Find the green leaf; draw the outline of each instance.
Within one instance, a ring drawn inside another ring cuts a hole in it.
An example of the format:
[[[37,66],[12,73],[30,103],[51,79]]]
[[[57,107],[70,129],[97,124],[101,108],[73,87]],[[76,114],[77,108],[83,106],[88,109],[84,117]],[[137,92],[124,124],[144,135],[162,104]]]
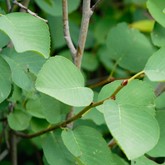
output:
[[[114,67],[114,63],[111,57],[107,55],[109,54],[107,47],[104,45],[105,46],[100,47],[98,51],[98,56],[100,61],[104,66],[106,69],[106,71],[107,69],[110,73]]]
[[[153,28],[155,21],[146,19],[138,21],[132,23],[130,26],[133,28],[137,29],[142,32],[150,32],[154,29]]]
[[[144,69],[145,73],[151,81],[165,81],[165,57],[164,52],[165,54],[165,48],[163,47],[160,49],[151,56],[148,61]]]
[[[165,100],[164,102],[165,98],[165,92],[162,93],[162,94],[157,97],[155,101],[156,105],[156,109],[159,110],[164,110],[165,108]],[[164,83],[164,82],[163,81],[163,83]]]
[[[39,19],[29,14],[25,13],[19,13],[12,13],[5,15],[0,15],[0,30],[7,34],[12,41],[17,52],[34,51],[38,53],[47,58],[49,57],[50,50],[50,40],[48,27],[46,23]]]
[[[131,164],[132,165],[159,165],[153,161],[149,159],[144,156],[141,157],[132,161]]]
[[[79,158],[80,160],[84,165],[101,164],[104,162],[104,165],[109,165],[110,162],[112,162],[112,165],[115,164],[113,161],[111,153],[105,141],[102,137],[95,129],[85,126],[80,126],[73,130],[64,130],[62,133],[62,138],[64,143],[68,149],[74,156]]]
[[[88,71],[95,71],[97,69],[98,65],[99,64],[97,59],[95,55],[91,53],[84,53],[82,61],[82,68]]]
[[[155,45],[159,47],[165,46],[165,28],[160,25],[161,24],[155,23],[154,28],[151,34],[152,41],[154,44]]]
[[[30,120],[31,120],[31,116],[29,114],[22,110],[18,110],[16,109],[11,113],[10,113],[7,119],[8,119],[9,126],[13,129],[18,131],[25,130],[27,128],[28,128]]]
[[[61,16],[62,14],[62,1],[60,0],[61,1],[57,0],[49,0],[49,3],[45,1],[35,0],[35,1],[40,8],[47,13],[53,16]],[[77,9],[80,3],[80,0],[68,0],[68,12],[70,13]]]
[[[130,160],[137,158],[141,156],[145,153],[152,149],[157,143],[159,138],[159,127],[157,122],[154,116],[154,98],[155,98],[153,90],[148,84],[138,80],[134,80],[122,89],[117,95],[115,100],[111,100],[104,102],[103,112],[104,114],[105,120],[110,131],[123,151]]]
[[[157,110],[156,117],[156,118],[159,124],[160,130],[160,136],[159,140],[157,144],[148,154],[153,157],[165,157],[165,140],[164,142],[165,136],[165,128],[164,130],[165,126],[165,121],[164,123],[165,115],[165,111],[163,110],[159,110],[158,112]]]
[[[9,40],[9,37],[7,35],[0,31],[0,48],[1,48],[8,44]]]
[[[47,161],[50,165],[54,165],[54,163],[58,164],[59,165],[76,165],[76,161],[73,155],[68,151],[66,147],[63,143],[61,138],[61,134],[58,130],[54,133],[51,133],[47,134],[47,137],[43,139],[43,143],[42,146],[44,154],[45,157]]]
[[[98,96],[98,101],[100,101],[110,97],[117,88],[121,83],[123,81],[115,81],[113,82],[108,84],[104,86],[103,87],[100,92]],[[100,112],[102,112],[104,111],[104,105],[101,105],[96,107]]]
[[[29,114],[35,117],[40,118],[45,118],[43,114],[41,109],[42,109],[41,103],[39,98],[35,98],[37,99],[31,99],[27,101],[26,105],[26,109]]]
[[[78,140],[77,139],[76,135],[75,134],[72,130],[64,130],[62,133],[62,138],[64,143],[68,149],[75,157],[79,157],[83,154],[81,150],[81,148]]]
[[[34,88],[34,82],[35,76],[33,75],[37,75],[37,74],[41,68],[45,61],[45,59],[41,56],[40,56],[34,52],[32,52],[18,53],[14,51],[10,52],[3,52],[3,57],[7,62],[10,66],[10,67],[12,74],[12,79],[15,84],[20,87],[26,90],[30,90]]]
[[[135,72],[141,71],[144,67],[148,59],[154,51],[154,49],[148,38],[144,35],[138,31],[134,29],[129,28],[125,23],[120,23],[122,24],[119,24],[115,27],[111,29],[108,35],[106,44],[109,51],[109,55],[112,59],[116,60],[119,65],[125,69]]]
[[[79,27],[75,22],[71,21],[70,24],[70,32],[72,37],[73,43],[77,46],[78,46],[78,42],[77,42],[79,38]],[[87,49],[88,47],[88,49],[93,47],[94,43],[95,43],[93,31],[92,32],[89,28],[86,41],[85,45],[85,49]]]
[[[106,14],[103,18],[102,16],[102,19],[98,18],[98,21],[95,22],[94,29],[94,35],[96,39],[99,44],[104,44],[109,30],[110,28],[110,27],[114,26],[115,22],[113,18],[112,20],[112,16],[111,16],[107,14],[107,16]],[[112,21],[109,21],[110,20]]]
[[[53,97],[69,105],[80,107],[89,105],[92,102],[93,98],[93,92],[91,89],[84,87],[84,79],[80,71],[72,62],[65,58],[63,57],[58,56],[50,58],[45,64],[39,73],[37,78],[36,85],[37,90],[48,95]]]
[[[52,41],[52,47],[53,51],[54,49],[63,47],[65,44],[66,46],[66,44],[63,34],[63,28],[60,27],[63,27],[62,16],[50,16],[50,15],[46,18],[48,19],[48,23],[50,28],[51,37]],[[58,38],[58,42],[57,40]]]
[[[33,132],[36,132],[41,131],[49,127],[50,125],[46,120],[38,118],[32,117],[32,118],[30,122],[30,127]]]
[[[27,110],[32,116],[40,118],[45,118],[49,123],[54,124],[59,122],[63,119],[65,119],[67,113],[69,112],[70,108],[65,105],[52,97],[51,97],[47,95],[41,94],[36,98],[28,100],[27,105],[26,103],[26,108]]]
[[[8,96],[11,90],[11,73],[9,65],[8,65],[4,59],[0,56],[0,103],[5,100]]]
[[[165,27],[165,15],[163,11],[165,7],[165,1],[163,0],[148,0],[147,3],[147,7],[153,18],[159,23],[163,26]]]
[[[70,110],[70,107],[60,102],[52,97],[51,97],[47,95],[42,94],[40,100],[41,110],[44,116],[49,123],[54,124],[59,122],[65,119],[67,114]]]

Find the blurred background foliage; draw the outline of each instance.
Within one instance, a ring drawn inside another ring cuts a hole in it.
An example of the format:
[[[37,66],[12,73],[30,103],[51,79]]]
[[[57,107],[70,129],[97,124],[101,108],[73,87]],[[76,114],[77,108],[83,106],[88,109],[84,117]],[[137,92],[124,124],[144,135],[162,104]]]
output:
[[[147,60],[160,44],[155,41],[155,47],[151,41],[154,36],[153,30],[154,22],[146,7],[146,0],[102,0],[102,1],[95,11],[91,19],[88,34],[85,50],[82,62],[82,70],[85,77],[87,86],[94,86],[96,85],[110,76],[113,79],[123,79],[128,78],[133,74],[143,69]],[[51,39],[51,56],[61,55],[71,60],[71,55],[64,39],[62,17],[62,8],[61,1],[57,0],[31,0],[28,8],[42,17],[48,20],[48,25],[50,29]],[[18,160],[20,165],[42,165],[42,158],[43,154],[41,150],[40,141],[38,137],[33,139],[20,141],[18,145]],[[52,123],[61,121],[61,118],[55,119],[51,117],[53,112],[47,113],[46,120],[42,118],[42,114],[38,114],[37,109],[41,108],[32,98],[26,105],[27,111],[33,115],[32,119],[26,116],[22,115],[27,123],[31,119],[30,126],[33,131],[37,131],[47,127],[49,123],[47,121]],[[76,47],[77,45],[82,14],[81,12],[82,0],[68,0],[69,8],[69,21],[71,37]],[[102,133],[107,142],[112,138],[105,124],[102,114],[98,111],[92,111],[84,116],[82,120],[79,120],[74,124],[77,125],[81,123],[95,127]],[[54,106],[50,98],[44,98],[48,96],[42,95],[41,98],[37,98],[37,102],[42,103],[43,110],[48,104],[47,102],[43,102],[43,100],[48,100],[50,107],[47,107],[51,112],[51,106]],[[0,13],[8,13],[6,2],[5,0],[0,0]],[[0,152],[4,150],[6,146],[4,139],[1,139],[2,133],[0,135]],[[63,106],[63,117],[69,111],[67,106],[56,103],[56,106]],[[112,150],[122,157],[125,158],[125,157],[121,150],[117,147]],[[0,164],[3,165],[10,165],[9,156],[7,156]],[[146,44],[146,48],[137,46],[137,45],[142,39]],[[20,89],[16,86],[14,86],[16,93],[15,98],[19,97]],[[5,101],[4,103],[0,105],[0,110],[5,111],[6,103]],[[20,10],[19,6],[14,6],[12,12],[16,12]],[[100,86],[95,88],[96,94],[100,90]],[[93,5],[96,1],[95,0],[91,0]],[[155,28],[161,28],[159,24]],[[44,158],[44,164],[47,164],[46,160]],[[24,3],[26,0],[18,1]],[[134,40],[134,36],[136,36],[137,40]],[[96,118],[93,123],[92,118]],[[129,48],[132,51],[128,51]],[[124,56],[121,56],[122,52]],[[1,127],[0,130],[4,130]],[[77,112],[79,111],[77,107]]]

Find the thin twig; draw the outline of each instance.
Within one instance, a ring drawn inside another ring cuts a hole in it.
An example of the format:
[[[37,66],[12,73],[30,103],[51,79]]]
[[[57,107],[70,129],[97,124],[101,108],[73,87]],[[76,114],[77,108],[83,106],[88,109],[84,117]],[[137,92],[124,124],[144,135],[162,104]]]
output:
[[[51,126],[50,127],[46,129],[33,134],[26,134],[19,132],[15,132],[16,135],[24,138],[33,138],[41,135],[46,133],[57,129],[61,127],[66,127],[67,125],[68,124],[82,117],[86,112],[95,107],[103,104],[104,102],[105,101],[110,99],[114,99],[116,94],[125,86],[127,85],[127,80],[124,80],[112,94],[112,95],[103,100],[93,103],[95,102],[93,102],[89,105],[87,106],[83,109],[77,114],[66,120],[55,125]]]
[[[139,72],[130,78],[129,77],[128,82],[132,81],[133,79],[137,78],[142,75],[144,75],[144,71],[143,70]]]
[[[112,138],[108,144],[108,146],[112,149],[116,144],[116,142],[114,138]]]
[[[85,44],[86,42],[87,34],[89,25],[90,17],[92,16],[93,12],[90,7],[91,0],[83,0],[82,16],[81,26],[80,31],[79,37],[77,50],[75,59],[74,59],[75,61],[74,62],[76,66],[80,69],[81,67],[82,56],[83,56]]]
[[[31,0],[23,0],[22,5],[26,7],[27,8],[28,8],[30,1]],[[21,7],[20,12],[26,12],[26,10],[22,8]]]
[[[16,1],[18,0],[13,0],[14,5],[15,4],[21,8],[25,10],[25,11],[33,16],[34,16],[39,19],[47,23],[48,21],[40,17],[35,13],[30,10],[25,6],[18,2]]]
[[[97,0],[97,1],[91,8],[92,11],[95,11],[96,9],[100,4],[103,0]]]
[[[157,88],[156,86],[154,93],[155,91],[155,94],[157,97],[163,93],[164,91],[165,93],[165,82],[162,82],[158,83]]]
[[[7,8],[8,12],[10,12],[11,8],[11,4],[10,0],[6,0]]]
[[[69,48],[72,55],[73,60],[74,60],[76,52],[76,50],[73,44],[70,33],[69,28],[68,12],[68,4],[67,0],[62,0],[63,17],[63,23],[64,37],[68,46],[68,48]]]
[[[8,149],[6,149],[1,153],[0,154],[0,161],[2,161],[9,153]]]
[[[113,81],[117,79],[112,78],[114,77],[110,78],[109,77],[105,79],[94,84],[89,85],[88,87],[92,89],[97,87],[105,85],[105,84],[113,82]]]
[[[66,120],[67,120],[73,117],[74,115],[74,106],[73,108],[72,106],[70,111],[66,116]],[[68,128],[72,129],[74,124],[73,123],[72,121],[71,123],[67,124],[67,128]]]

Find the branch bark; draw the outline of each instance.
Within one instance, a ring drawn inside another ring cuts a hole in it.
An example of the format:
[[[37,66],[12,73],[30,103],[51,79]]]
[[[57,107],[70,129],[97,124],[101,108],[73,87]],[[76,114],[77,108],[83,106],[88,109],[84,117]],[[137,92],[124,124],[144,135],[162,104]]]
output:
[[[63,23],[64,37],[68,46],[68,48],[69,48],[72,55],[72,59],[74,60],[76,54],[76,50],[73,44],[70,34],[69,27],[68,12],[68,4],[67,0],[62,0],[63,17]]]
[[[81,67],[82,56],[83,56],[85,44],[86,42],[87,35],[89,24],[90,19],[93,13],[93,12],[90,7],[91,1],[92,0],[83,0],[82,16],[81,26],[80,31],[79,37],[77,50],[76,55],[74,59],[74,62],[76,66],[80,69]]]
[[[97,1],[91,8],[92,11],[94,11],[100,4],[103,0],[97,0]]]
[[[11,129],[10,136],[10,152],[12,165],[17,165],[17,137]]]
[[[30,10],[25,6],[18,2],[16,1],[18,0],[13,0],[13,3],[20,7],[21,9],[25,10],[25,11],[33,16],[34,16],[39,19],[47,23],[48,21],[40,17],[35,13]]]
[[[70,118],[66,119],[66,120],[55,125],[53,125],[46,129],[33,134],[26,134],[19,132],[15,132],[16,135],[24,138],[33,138],[39,136],[48,132],[53,131],[61,127],[65,127],[70,123],[71,123],[76,120],[80,118],[87,112],[93,108],[97,106],[101,105],[105,102],[104,101],[111,99],[115,99],[116,94],[124,87],[128,84],[124,82],[128,82],[128,80],[124,80],[112,94],[112,95],[103,100],[93,103],[93,102],[89,105],[82,109],[79,113],[75,115]]]

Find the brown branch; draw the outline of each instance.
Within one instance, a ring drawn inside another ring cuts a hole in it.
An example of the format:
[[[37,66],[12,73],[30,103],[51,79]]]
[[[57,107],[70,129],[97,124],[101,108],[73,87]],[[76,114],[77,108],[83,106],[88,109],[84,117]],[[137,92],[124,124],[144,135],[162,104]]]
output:
[[[70,34],[69,28],[68,13],[68,4],[67,0],[62,0],[63,17],[63,23],[64,37],[68,46],[68,48],[69,48],[72,55],[73,60],[74,60],[76,52],[76,50],[73,44]]]
[[[69,28],[68,13],[68,5],[67,0],[62,0],[63,16],[64,36],[67,44],[69,48],[72,55],[73,60],[75,65],[80,69],[81,67],[81,62],[83,53],[86,40],[89,23],[90,18],[93,12],[92,12],[90,8],[90,4],[91,0],[83,0],[83,11],[82,16],[81,27],[79,37],[78,46],[77,51],[75,48],[71,39]],[[67,118],[68,119],[72,118],[74,113],[74,111],[73,109],[68,113]],[[68,125],[69,127],[73,126],[73,123],[71,123]]]
[[[10,152],[12,165],[17,165],[17,137],[12,130],[10,133]]]
[[[26,11],[26,12],[39,19],[47,23],[48,21],[40,17],[35,13],[30,10],[25,6],[18,2],[16,1],[18,0],[13,0],[14,5],[15,4]]]
[[[113,82],[115,79],[113,78],[109,78],[109,77],[105,79],[94,84],[89,85],[88,87],[92,89],[97,87],[105,85],[105,84]]]
[[[16,135],[24,138],[33,138],[39,136],[48,132],[53,131],[61,127],[66,127],[67,125],[68,124],[82,117],[83,115],[84,114],[91,109],[98,106],[103,104],[104,102],[105,101],[110,99],[114,99],[116,94],[125,86],[126,86],[128,81],[126,80],[124,80],[112,94],[112,95],[105,99],[94,103],[93,101],[90,105],[87,106],[83,109],[77,114],[66,120],[55,125],[53,125],[44,130],[40,131],[36,133],[30,134],[25,134],[21,132],[15,132]]]
[[[91,0],[83,0],[82,16],[81,26],[80,31],[79,37],[77,50],[76,55],[74,61],[75,64],[80,70],[81,66],[82,56],[83,56],[85,44],[86,42],[87,34],[89,25],[90,17],[92,16],[93,12],[90,7]]]

